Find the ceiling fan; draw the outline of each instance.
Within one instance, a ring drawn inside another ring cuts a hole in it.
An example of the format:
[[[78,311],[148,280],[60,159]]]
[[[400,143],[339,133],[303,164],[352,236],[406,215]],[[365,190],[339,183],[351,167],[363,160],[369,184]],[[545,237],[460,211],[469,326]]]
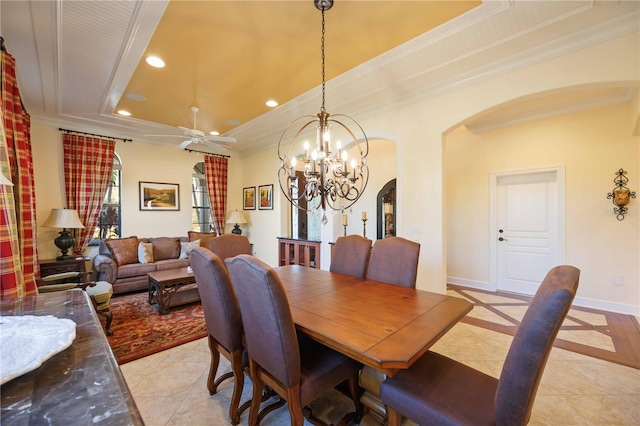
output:
[[[235,143],[237,139],[231,137],[207,135],[202,131],[197,129],[197,125],[196,116],[199,111],[198,107],[193,106],[189,108],[193,112],[194,120],[193,128],[191,129],[182,126],[178,126],[184,133],[184,137],[188,138],[179,144],[176,148],[179,149],[183,149],[192,144],[200,144],[219,149],[225,151],[230,150],[225,146],[224,146],[219,143]],[[147,135],[150,136],[160,136],[183,137],[178,135]]]

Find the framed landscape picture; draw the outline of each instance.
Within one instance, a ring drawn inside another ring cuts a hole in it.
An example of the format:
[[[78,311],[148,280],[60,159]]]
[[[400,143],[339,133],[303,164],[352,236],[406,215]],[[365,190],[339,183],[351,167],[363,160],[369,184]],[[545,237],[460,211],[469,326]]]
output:
[[[139,206],[140,210],[145,211],[176,211],[180,210],[179,205],[179,184],[148,182],[139,181],[139,197],[140,195]]]
[[[259,197],[259,210],[268,210],[273,209],[273,183],[268,185],[262,185],[258,187]]]
[[[243,210],[254,210],[256,207],[256,202],[255,187],[245,187],[247,188],[243,188]]]

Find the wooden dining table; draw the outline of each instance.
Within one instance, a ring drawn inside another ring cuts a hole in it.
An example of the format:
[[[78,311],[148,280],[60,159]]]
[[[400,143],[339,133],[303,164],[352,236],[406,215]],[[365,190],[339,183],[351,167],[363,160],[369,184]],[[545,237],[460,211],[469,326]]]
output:
[[[466,300],[422,290],[394,285],[297,265],[287,265],[274,268],[284,285],[294,321],[298,330],[329,347],[389,376],[393,376],[400,370],[408,368],[461,319],[472,309],[472,304]]]

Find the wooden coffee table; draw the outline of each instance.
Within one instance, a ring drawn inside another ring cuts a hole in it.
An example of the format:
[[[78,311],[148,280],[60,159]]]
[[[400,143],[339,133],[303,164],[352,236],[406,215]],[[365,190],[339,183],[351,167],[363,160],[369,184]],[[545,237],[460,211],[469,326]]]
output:
[[[200,300],[198,289],[192,272],[188,272],[186,267],[181,268],[151,272],[147,274],[149,278],[149,304],[157,303],[159,313],[164,314],[168,313],[170,307],[195,302]]]

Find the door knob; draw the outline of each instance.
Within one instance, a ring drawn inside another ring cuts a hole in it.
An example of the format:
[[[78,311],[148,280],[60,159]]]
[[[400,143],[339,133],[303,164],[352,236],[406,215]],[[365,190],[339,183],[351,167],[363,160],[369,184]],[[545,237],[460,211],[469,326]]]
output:
[[[499,237],[499,241],[506,241],[508,240],[502,237]]]

